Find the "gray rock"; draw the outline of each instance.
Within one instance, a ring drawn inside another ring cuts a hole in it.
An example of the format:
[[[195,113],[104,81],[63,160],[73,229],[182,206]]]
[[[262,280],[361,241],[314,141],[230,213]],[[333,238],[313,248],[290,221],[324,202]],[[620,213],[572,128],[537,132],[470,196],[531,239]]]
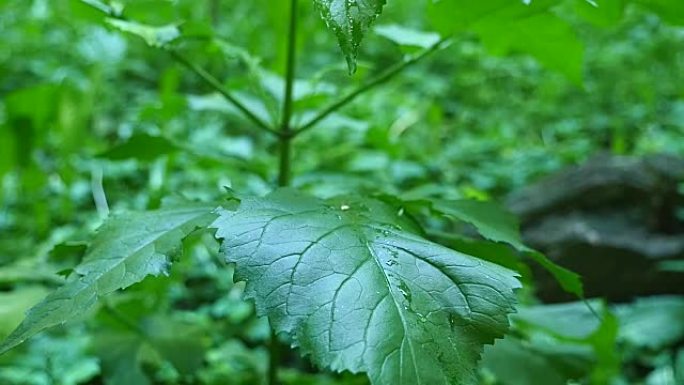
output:
[[[625,300],[641,295],[675,293],[684,295],[684,274],[663,271],[659,267],[663,261],[684,260],[684,219],[678,217],[678,212],[684,205],[684,199],[677,187],[684,182],[684,159],[662,155],[638,158],[603,156],[595,158],[583,165],[563,171],[512,195],[507,202],[510,209],[519,216],[524,239],[531,246],[543,252],[556,262],[581,274],[584,278],[587,297],[602,296],[614,300]],[[569,299],[548,274],[537,269],[539,296],[549,302]]]

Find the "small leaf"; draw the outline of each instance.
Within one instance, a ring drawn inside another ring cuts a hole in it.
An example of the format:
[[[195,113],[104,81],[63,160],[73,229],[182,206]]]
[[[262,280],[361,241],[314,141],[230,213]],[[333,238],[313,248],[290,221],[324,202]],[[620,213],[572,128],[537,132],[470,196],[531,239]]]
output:
[[[584,294],[582,281],[579,275],[553,262],[543,254],[526,246],[522,241],[519,230],[519,225],[516,217],[495,203],[483,201],[463,200],[456,201],[434,200],[432,204],[432,210],[473,225],[483,237],[496,242],[503,242],[511,245],[551,273],[565,291],[581,298]]]
[[[130,33],[141,38],[149,45],[153,47],[160,48],[164,47],[182,35],[177,25],[151,26],[135,22],[112,18],[107,18],[106,22],[112,26],[124,32]]]
[[[495,203],[487,201],[465,200],[457,200],[453,201],[441,200],[432,201],[432,207],[435,211],[470,224],[476,227],[478,231],[483,237],[496,242],[502,242],[510,244],[519,250],[528,250],[521,240],[518,221],[516,217]]]
[[[58,325],[83,315],[92,308],[100,297],[130,286],[141,281],[149,275],[166,274],[170,262],[169,257],[180,245],[180,241],[196,228],[207,226],[215,217],[210,207],[203,205],[188,205],[181,207],[165,208],[155,211],[125,214],[112,217],[100,228],[83,261],[74,271],[79,275],[49,295],[41,302],[30,310],[21,324],[0,346],[0,355],[34,335],[47,328]]]
[[[617,24],[622,20],[625,9],[625,0],[597,0],[592,2],[584,1],[575,3],[576,12],[584,19],[600,27],[609,27]]]
[[[109,335],[99,335],[94,344],[94,349],[100,359],[102,371],[106,374],[105,385],[150,385],[151,383],[143,370],[140,360],[140,353],[142,342],[139,335],[131,334],[113,334]]]
[[[632,346],[650,349],[654,351],[661,350],[668,346],[673,346],[684,337],[684,297],[678,296],[655,296],[639,299],[632,304],[616,306],[615,311],[620,321],[620,338]],[[649,333],[643,333],[646,329]]]
[[[113,160],[117,160],[136,159],[143,162],[148,162],[156,159],[161,156],[170,154],[182,150],[182,148],[171,141],[163,137],[146,134],[139,134],[131,137],[124,143],[115,146],[98,156],[98,157]]]
[[[508,385],[539,385],[542,378],[544,385],[566,385],[569,379],[543,354],[514,337],[508,337],[496,342],[495,346],[488,346],[484,352],[483,367],[492,372],[497,379],[497,384]]]
[[[404,46],[410,46],[424,48],[428,48],[434,45],[440,41],[440,34],[425,32],[411,29],[398,25],[392,25],[384,25],[375,27],[375,33],[386,38],[399,45]]]
[[[381,14],[386,3],[386,0],[314,0],[314,4],[320,12],[323,19],[336,36],[339,44],[346,58],[350,73],[356,72],[356,61],[358,54],[360,44],[365,34],[377,17]]]
[[[219,219],[211,226],[218,228],[217,237],[224,239],[222,250],[228,262],[236,263],[235,279],[247,281],[245,296],[254,299],[259,315],[268,315],[277,332],[285,335],[318,365],[329,367],[336,371],[367,372],[373,384],[416,385],[440,385],[468,383],[484,346],[503,335],[508,327],[508,314],[513,311],[515,300],[514,289],[521,287],[515,273],[498,265],[452,250],[416,236],[416,226],[393,208],[377,200],[350,197],[324,201],[289,190],[279,190],[263,198],[244,199],[236,211],[221,210]]]
[[[537,251],[529,249],[526,255],[552,274],[556,280],[566,292],[573,294],[580,298],[584,297],[583,283],[580,275],[555,263],[543,254]]]

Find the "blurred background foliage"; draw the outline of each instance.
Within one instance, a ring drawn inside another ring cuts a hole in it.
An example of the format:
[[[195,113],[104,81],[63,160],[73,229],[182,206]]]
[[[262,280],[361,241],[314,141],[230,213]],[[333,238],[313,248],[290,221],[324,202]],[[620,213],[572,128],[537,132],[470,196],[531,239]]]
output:
[[[164,196],[179,195],[198,200],[219,200],[226,186],[241,192],[261,194],[269,191],[276,178],[275,142],[252,128],[219,96],[163,53],[108,26],[99,13],[79,1],[5,0],[0,3],[0,336],[6,336],[21,319],[24,311],[62,281],[61,275],[77,264],[92,233],[109,211],[157,208]],[[620,23],[581,10],[587,5],[568,0],[556,13],[570,23],[586,47],[581,81],[548,68],[526,55],[494,56],[474,34],[461,34],[450,47],[335,114],[296,142],[294,185],[324,197],[347,192],[391,192],[413,197],[498,199],[566,166],[580,164],[598,154],[639,155],[662,153],[684,156],[684,33],[678,14],[650,11],[669,5],[667,0],[627,7]],[[168,278],[153,278],[111,298],[88,319],[42,335],[0,359],[0,384],[25,385],[259,384],[265,376],[267,357],[263,344],[269,337],[268,323],[255,317],[251,304],[241,301],[242,284],[232,282],[231,269],[218,260],[216,243],[208,232],[199,232],[184,241],[184,255]],[[486,351],[480,375],[483,384],[684,384],[684,299],[674,296],[644,298],[628,304],[591,303],[602,315],[600,323],[583,303],[543,305],[525,293],[525,305],[514,318],[514,333]],[[124,0],[128,18],[156,26],[182,22],[184,52],[237,91],[237,96],[269,122],[278,119],[285,51],[286,2],[269,0],[234,2],[214,0]],[[308,2],[303,2],[296,103],[301,121],[336,96],[357,85],[414,49],[394,43],[402,26],[429,31],[422,1],[392,1],[362,48],[358,72],[351,78],[334,40]],[[366,384],[364,377],[320,374],[303,359],[288,354],[281,377],[284,384]]]

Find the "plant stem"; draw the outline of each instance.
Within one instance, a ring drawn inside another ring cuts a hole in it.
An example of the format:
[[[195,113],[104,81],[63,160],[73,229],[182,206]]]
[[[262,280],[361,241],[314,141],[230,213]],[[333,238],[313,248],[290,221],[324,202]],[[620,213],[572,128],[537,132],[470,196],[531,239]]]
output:
[[[235,107],[249,120],[259,128],[274,135],[279,135],[279,133],[262,120],[246,106],[242,103],[225,87],[221,83],[221,82],[201,67],[190,61],[177,51],[172,49],[167,50],[175,60],[198,75],[203,81],[218,92],[231,104]]]
[[[294,101],[293,94],[296,71],[296,53],[298,14],[298,0],[290,0],[290,13],[287,48],[286,73],[283,108],[281,117],[279,137],[279,158],[280,156],[278,179],[278,185],[282,187],[289,186],[291,182],[291,166],[293,130],[291,125]],[[271,325],[271,337],[269,345],[269,354],[268,385],[278,385],[278,369],[280,361],[280,345],[273,325]]]
[[[286,79],[284,93],[284,99],[279,136],[280,152],[280,159],[278,183],[279,186],[289,186],[291,179],[291,165],[293,129],[291,125],[294,99],[293,95],[296,67],[296,49],[297,27],[297,14],[298,0],[290,0],[290,18],[288,36],[286,71]]]
[[[367,82],[363,84],[353,91],[332,103],[321,111],[314,117],[293,132],[292,135],[296,136],[314,127],[328,116],[356,99],[357,97],[386,82],[402,72],[407,68],[419,62],[434,52],[444,47],[450,42],[451,38],[442,38],[437,42],[419,53],[400,62],[392,66]]]

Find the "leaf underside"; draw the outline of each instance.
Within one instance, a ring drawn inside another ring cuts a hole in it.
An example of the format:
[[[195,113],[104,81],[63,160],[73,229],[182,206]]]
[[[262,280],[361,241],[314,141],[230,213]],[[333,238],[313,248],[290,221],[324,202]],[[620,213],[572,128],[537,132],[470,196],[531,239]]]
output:
[[[58,325],[82,316],[95,305],[100,297],[130,286],[141,281],[149,275],[155,276],[166,273],[170,263],[169,256],[178,249],[183,238],[198,227],[205,227],[215,219],[211,207],[200,205],[191,205],[182,207],[166,208],[149,212],[131,213],[112,217],[100,228],[83,261],[75,270],[77,276],[52,293],[28,312],[24,320],[0,346],[0,355],[34,335],[47,328]]]
[[[473,372],[484,345],[503,335],[508,327],[508,314],[514,310],[514,289],[521,287],[514,272],[497,265],[446,248],[415,235],[410,222],[405,220],[400,213],[379,201],[357,198],[323,201],[288,190],[279,190],[263,198],[244,199],[236,211],[222,210],[213,227],[218,228],[217,237],[224,239],[222,251],[230,263],[236,263],[236,279],[247,281],[246,296],[255,300],[258,313],[269,317],[277,332],[286,336],[318,365],[338,371],[367,372],[373,384],[420,385],[463,384],[473,382]]]
[[[386,0],[314,0],[314,4],[320,12],[323,19],[336,36],[340,47],[344,54],[349,68],[350,73],[354,73],[356,69],[356,61],[361,41],[371,25],[382,12],[383,8],[386,4]]]

